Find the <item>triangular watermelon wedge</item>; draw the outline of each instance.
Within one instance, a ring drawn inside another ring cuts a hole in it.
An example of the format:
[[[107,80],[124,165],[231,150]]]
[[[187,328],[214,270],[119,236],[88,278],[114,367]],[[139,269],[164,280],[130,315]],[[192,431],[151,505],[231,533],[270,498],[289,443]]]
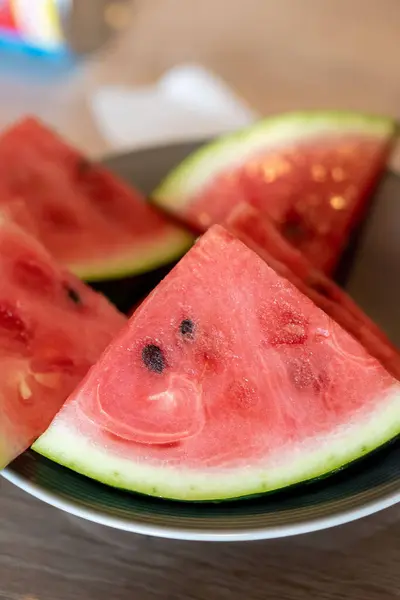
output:
[[[374,357],[384,363],[386,367],[396,378],[400,379],[400,362],[397,349],[382,331],[338,285],[321,272],[316,269],[299,250],[285,240],[272,220],[267,216],[248,204],[243,203],[234,208],[226,222],[226,227],[238,238],[265,260],[269,266],[292,283],[325,312],[363,344]]]
[[[35,225],[39,239],[58,261],[65,265],[82,278],[89,281],[98,281],[136,275],[167,264],[180,258],[193,242],[193,236],[172,222],[155,208],[150,206],[140,192],[129,187],[101,165],[92,163],[65,142],[56,134],[34,118],[26,118],[12,127],[0,137],[0,205],[9,206],[16,202],[24,202]]]
[[[396,128],[394,122],[389,119],[348,112],[313,111],[300,113],[290,113],[268,118],[242,131],[224,136],[194,152],[169,174],[152,195],[155,203],[176,215],[200,231],[205,231],[210,225],[223,222],[236,204],[246,202],[266,213],[276,222],[284,236],[304,253],[311,262],[322,271],[329,273],[333,271],[352,231],[364,215],[373,189],[385,165]]]
[[[29,447],[46,429],[68,396],[127,320],[103,297],[86,286],[77,278],[58,265],[38,241],[28,235],[6,217],[0,215],[0,271],[1,275],[0,308],[0,468],[4,467],[18,455]]]
[[[332,472],[387,442],[400,432],[400,383],[352,337],[286,279],[279,276],[258,255],[220,226],[214,226],[205,234],[144,302],[61,410],[46,433],[33,445],[36,451],[61,464],[109,485],[165,498],[201,501],[234,498],[271,491]]]

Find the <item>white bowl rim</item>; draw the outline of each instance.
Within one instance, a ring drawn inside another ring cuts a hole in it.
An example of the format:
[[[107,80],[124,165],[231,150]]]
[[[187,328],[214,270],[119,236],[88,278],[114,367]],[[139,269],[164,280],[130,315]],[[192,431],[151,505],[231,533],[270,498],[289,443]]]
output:
[[[324,517],[309,519],[295,524],[274,526],[238,529],[233,532],[228,532],[210,528],[195,528],[175,527],[140,523],[130,519],[124,519],[103,514],[102,512],[83,507],[79,503],[60,498],[57,494],[45,490],[37,484],[28,481],[22,476],[7,468],[1,473],[3,478],[34,497],[66,513],[99,525],[131,533],[176,540],[219,542],[238,542],[274,539],[310,533],[346,524],[368,516],[400,503],[400,491],[396,491],[382,498],[368,502],[363,502],[362,506],[346,510]]]
[[[138,522],[133,519],[125,519],[104,514],[99,510],[95,510],[84,507],[77,502],[61,498],[57,493],[48,491],[16,472],[11,468],[5,468],[0,474],[3,478],[22,490],[41,501],[68,514],[99,525],[126,532],[177,540],[222,542],[235,541],[250,541],[274,539],[316,532],[338,526],[369,516],[400,503],[400,490],[382,494],[381,498],[360,502],[360,506],[338,511],[323,517],[309,518],[294,524],[238,529],[232,532],[209,528],[189,528],[147,524]],[[170,148],[190,147],[192,143],[183,141],[162,146],[154,146],[109,157],[115,166],[117,160],[134,155],[172,150]],[[400,172],[390,164],[387,172],[399,177]],[[206,140],[193,140],[195,147]]]

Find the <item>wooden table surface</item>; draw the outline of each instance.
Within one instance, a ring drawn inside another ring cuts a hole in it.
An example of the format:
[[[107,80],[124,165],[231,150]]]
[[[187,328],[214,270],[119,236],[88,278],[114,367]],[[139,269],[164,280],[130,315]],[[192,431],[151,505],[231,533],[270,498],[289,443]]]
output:
[[[400,0],[232,0],[135,0],[130,26],[114,43],[87,61],[78,71],[61,80],[21,76],[0,63],[0,127],[28,111],[47,119],[79,146],[94,155],[101,155],[109,149],[95,128],[88,102],[91,92],[102,84],[132,84],[153,81],[167,68],[183,61],[200,61],[220,74],[259,111],[266,113],[300,107],[338,107],[384,112],[400,118]],[[335,531],[288,540],[247,544],[199,544],[150,539],[88,527],[32,499],[0,479],[0,598],[8,600],[144,600],[156,598],[171,600],[267,600],[311,600],[384,600],[400,598],[400,510],[394,509]]]

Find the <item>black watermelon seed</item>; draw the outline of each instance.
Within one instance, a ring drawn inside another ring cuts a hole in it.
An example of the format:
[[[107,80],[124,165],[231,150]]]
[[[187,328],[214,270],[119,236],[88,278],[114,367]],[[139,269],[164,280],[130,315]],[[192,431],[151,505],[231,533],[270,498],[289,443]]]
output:
[[[179,329],[182,336],[189,339],[193,339],[194,335],[195,327],[195,325],[192,320],[188,319],[184,319],[181,323]]]
[[[296,211],[292,209],[286,215],[286,217],[281,227],[281,231],[285,238],[291,241],[301,241],[306,238],[307,234],[302,217]]]
[[[85,158],[80,158],[77,163],[77,171],[79,176],[83,176],[84,175],[89,171],[91,170],[92,166],[92,162],[89,160]]]
[[[143,348],[142,353],[142,359],[144,363],[148,370],[156,373],[161,374],[165,368],[165,360],[164,355],[160,347],[154,344],[148,344]]]
[[[70,300],[76,304],[79,305],[83,302],[78,292],[73,288],[67,284],[66,283],[65,288],[66,292]]]
[[[299,240],[305,237],[305,233],[303,228],[302,228],[301,224],[293,222],[286,222],[283,227],[283,233],[286,238],[290,240]]]

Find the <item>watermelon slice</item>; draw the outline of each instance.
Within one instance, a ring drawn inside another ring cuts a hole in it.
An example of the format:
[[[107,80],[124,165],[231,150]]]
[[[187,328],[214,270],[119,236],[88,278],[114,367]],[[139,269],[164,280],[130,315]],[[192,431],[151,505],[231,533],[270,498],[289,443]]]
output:
[[[366,116],[357,113],[311,112],[289,114],[267,119],[244,131],[223,137],[191,155],[167,177],[155,191],[153,197],[156,204],[170,211],[202,232],[214,223],[222,223],[236,203],[247,202],[266,213],[278,224],[284,236],[300,249],[319,269],[328,273],[333,271],[349,236],[365,212],[368,198],[385,164],[395,130],[395,124],[390,119]]]
[[[171,262],[180,257],[193,242],[193,238],[188,232],[174,224],[146,202],[139,192],[130,188],[101,166],[89,161],[34,118],[27,118],[4,133],[0,140],[0,205],[11,205],[15,202],[25,202],[42,243],[60,262],[68,266],[75,274],[89,281],[119,278],[138,274]]]
[[[74,276],[58,266],[45,249],[33,238],[2,216],[0,220],[0,268],[1,276],[0,311],[0,468],[4,467],[19,454],[29,447],[36,438],[44,432],[65,400],[124,323],[125,319],[107,300],[86,286]]]
[[[237,237],[264,259],[271,268],[291,282],[325,312],[362,343],[375,358],[384,363],[386,367],[396,378],[400,379],[400,363],[397,350],[387,337],[345,292],[324,274],[316,269],[301,252],[285,240],[272,220],[267,216],[248,204],[242,203],[234,208],[226,222],[226,227]]]
[[[109,485],[165,498],[202,501],[227,499],[263,493],[329,473],[382,445],[400,432],[400,383],[352,337],[287,280],[279,276],[260,257],[218,224],[209,230],[149,296],[61,410],[46,433],[33,445],[36,451],[61,464]]]

